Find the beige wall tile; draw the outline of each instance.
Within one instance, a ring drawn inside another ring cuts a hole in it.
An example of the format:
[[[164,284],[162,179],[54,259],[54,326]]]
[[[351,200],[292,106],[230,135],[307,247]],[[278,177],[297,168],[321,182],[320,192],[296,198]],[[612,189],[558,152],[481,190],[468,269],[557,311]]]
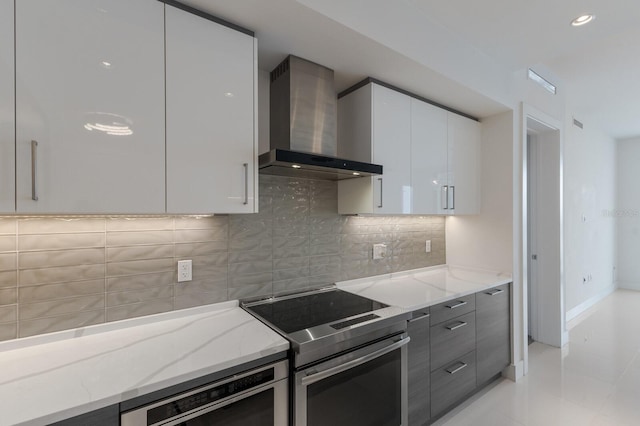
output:
[[[17,321],[17,305],[10,305],[6,306],[0,306],[0,323],[13,322]]]
[[[200,255],[204,255],[221,252],[227,252],[227,240],[223,241],[205,242],[185,243],[175,244],[175,257],[183,257]]]
[[[225,227],[228,223],[228,216],[200,216],[196,217],[192,216],[186,216],[182,217],[175,217],[175,230],[182,229],[210,229],[214,228]]]
[[[162,230],[160,231],[143,231],[107,232],[107,247],[136,245],[149,244],[165,244],[173,242],[173,231]]]
[[[16,239],[15,235],[0,235],[0,252],[4,252],[15,251],[16,249]]]
[[[105,232],[96,232],[94,233],[82,233],[60,234],[30,235],[20,235],[18,238],[18,248],[20,251],[39,250],[48,250],[71,249],[101,247],[105,246]]]
[[[0,324],[0,341],[2,341],[14,339],[17,337],[17,324],[15,321],[14,323],[10,323]]]
[[[59,267],[79,265],[85,265],[104,264],[105,258],[105,248],[92,248],[90,249],[80,249],[64,250],[48,251],[26,252],[19,254],[19,269],[27,269],[42,268]]]
[[[17,219],[8,217],[4,217],[0,218],[0,234],[4,234],[15,235],[17,228]]]
[[[18,219],[18,234],[23,235],[29,234],[66,233],[89,232],[105,232],[105,218],[88,218],[90,217],[77,218],[44,217],[46,218],[22,218]]]
[[[165,258],[173,258],[174,254],[174,248],[173,244],[169,244],[165,245],[154,245],[144,246],[122,247],[111,247],[107,248],[107,262],[112,262],[138,260]]]
[[[174,271],[174,262],[172,258],[167,259],[158,259],[108,263],[107,266],[107,276],[110,277],[133,275],[158,272],[165,272]]]
[[[163,299],[114,307],[107,308],[107,320],[108,322],[131,318],[171,311],[173,308],[173,298],[168,299]]]
[[[28,269],[19,271],[18,282],[20,286],[61,283],[79,281],[85,281],[105,277],[105,267],[103,263],[96,265],[88,265],[48,268],[36,269]]]
[[[20,303],[27,303],[40,301],[62,299],[70,297],[87,295],[92,294],[103,294],[105,291],[105,279],[98,279],[96,280],[82,281],[48,285],[43,285],[24,287],[19,288],[19,299]]]
[[[21,321],[20,326],[19,337],[24,337],[86,326],[98,324],[104,322],[105,314],[104,308],[99,310],[61,315],[60,316]]]
[[[17,265],[16,263],[17,255],[16,253],[3,253],[1,254],[0,255],[0,271],[6,271],[15,270]]]
[[[107,231],[126,231],[157,230],[174,230],[174,221],[173,217],[168,216],[166,217],[110,217],[106,219],[106,227]]]
[[[107,294],[107,306],[110,307],[142,302],[157,299],[165,299],[173,297],[173,285],[169,286],[155,287],[139,290],[115,292]]]
[[[12,287],[16,287],[17,283],[17,272],[18,271],[15,270],[11,271],[0,271],[0,288]]]
[[[224,291],[208,292],[202,293],[198,293],[190,294],[182,296],[176,296],[175,301],[175,309],[183,309],[215,303],[222,302],[227,300],[227,293],[226,288]]]
[[[24,303],[20,305],[19,316],[20,320],[54,316],[62,314],[95,310],[104,308],[105,304],[104,294],[92,295],[62,299],[51,301],[32,303]]]
[[[193,242],[222,241],[228,240],[228,227],[226,226],[217,227],[213,229],[197,230],[175,230],[175,239],[176,243]]]
[[[106,288],[108,292],[118,291],[135,290],[170,285],[175,282],[175,271],[165,272],[119,277],[108,278],[106,282]]]
[[[8,305],[17,303],[17,288],[7,288],[3,289],[0,289],[0,305]]]

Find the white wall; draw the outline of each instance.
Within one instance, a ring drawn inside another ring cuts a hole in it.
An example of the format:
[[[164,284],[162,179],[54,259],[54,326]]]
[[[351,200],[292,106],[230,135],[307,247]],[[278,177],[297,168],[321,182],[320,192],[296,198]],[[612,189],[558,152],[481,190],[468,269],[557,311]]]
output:
[[[617,235],[618,239],[617,246],[618,250],[617,255],[617,274],[619,287],[636,290],[640,290],[640,260],[638,256],[640,252],[640,193],[638,189],[640,181],[640,137],[617,142],[617,178],[618,186],[616,210],[614,214],[617,218]]]
[[[616,229],[615,218],[605,216],[605,211],[614,210],[616,203],[616,145],[614,140],[595,129],[586,121],[583,130],[573,124],[573,118],[569,114],[565,123],[564,164],[564,229],[565,281],[565,304],[567,319],[571,319],[599,300],[614,289],[613,273],[616,251]],[[640,172],[636,171],[636,177],[640,177]],[[587,278],[587,282],[583,282],[583,277]],[[636,162],[634,171],[638,168]]]
[[[513,260],[512,242],[513,238],[513,184],[512,180],[513,166],[513,111],[482,119],[481,182],[481,215],[447,217],[446,226],[446,239],[447,263],[451,265],[460,265],[507,272],[512,272]]]

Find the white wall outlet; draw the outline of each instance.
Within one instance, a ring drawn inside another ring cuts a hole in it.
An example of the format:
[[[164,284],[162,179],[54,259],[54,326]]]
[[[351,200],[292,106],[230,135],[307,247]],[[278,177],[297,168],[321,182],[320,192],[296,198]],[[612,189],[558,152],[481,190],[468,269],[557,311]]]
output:
[[[431,251],[431,240],[426,240],[425,248],[425,252],[428,253],[432,252]]]
[[[376,260],[385,258],[387,255],[387,246],[384,244],[380,243],[378,244],[374,244],[373,247],[373,259]]]
[[[177,281],[180,282],[192,281],[192,260],[182,260],[178,262],[178,277]]]

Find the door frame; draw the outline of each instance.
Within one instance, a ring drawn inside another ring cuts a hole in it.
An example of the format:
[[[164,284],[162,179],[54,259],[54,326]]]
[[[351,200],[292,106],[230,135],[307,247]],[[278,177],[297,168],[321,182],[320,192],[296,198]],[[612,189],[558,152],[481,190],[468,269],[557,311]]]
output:
[[[513,271],[521,271],[520,277],[522,284],[522,290],[519,295],[515,295],[519,300],[514,300],[520,308],[520,333],[522,338],[518,340],[523,361],[523,375],[528,374],[528,314],[527,310],[528,302],[528,266],[529,252],[527,231],[528,227],[528,196],[527,192],[528,176],[527,134],[529,131],[531,120],[537,124],[556,132],[556,143],[558,143],[559,181],[559,194],[557,218],[558,222],[559,234],[557,242],[560,259],[558,272],[559,282],[550,284],[546,292],[540,295],[538,306],[546,306],[555,311],[554,319],[543,325],[539,332],[544,335],[546,329],[549,336],[544,343],[559,347],[564,346],[568,341],[568,335],[566,327],[564,299],[565,295],[563,233],[564,226],[563,219],[563,129],[562,122],[529,105],[522,103],[520,146],[521,157],[520,170],[520,201],[521,220],[519,232],[520,236],[520,247],[515,247],[520,253],[517,267]]]

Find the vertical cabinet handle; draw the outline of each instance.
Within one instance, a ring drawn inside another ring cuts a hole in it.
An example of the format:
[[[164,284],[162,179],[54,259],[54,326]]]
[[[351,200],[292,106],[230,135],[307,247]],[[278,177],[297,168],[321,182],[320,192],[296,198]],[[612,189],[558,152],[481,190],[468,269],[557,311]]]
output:
[[[378,206],[378,208],[382,208],[383,206],[383,178],[378,178],[378,179],[380,183],[380,202]]]
[[[444,197],[444,201],[443,205],[444,205],[443,209],[448,209],[448,199],[449,201],[448,192],[448,185],[444,185],[442,188],[442,194]]]
[[[245,192],[243,205],[247,205],[248,203],[248,199],[249,195],[248,193],[249,189],[248,178],[249,177],[248,172],[248,163],[244,163],[243,165],[244,169],[244,178],[245,176],[244,183],[245,183],[244,188],[244,192]]]
[[[37,152],[38,142],[32,139],[31,144],[31,169],[32,191],[32,201],[38,201],[37,188]]]
[[[455,208],[455,186],[451,185],[450,187],[452,196],[451,199],[452,197],[451,209],[454,210]]]

